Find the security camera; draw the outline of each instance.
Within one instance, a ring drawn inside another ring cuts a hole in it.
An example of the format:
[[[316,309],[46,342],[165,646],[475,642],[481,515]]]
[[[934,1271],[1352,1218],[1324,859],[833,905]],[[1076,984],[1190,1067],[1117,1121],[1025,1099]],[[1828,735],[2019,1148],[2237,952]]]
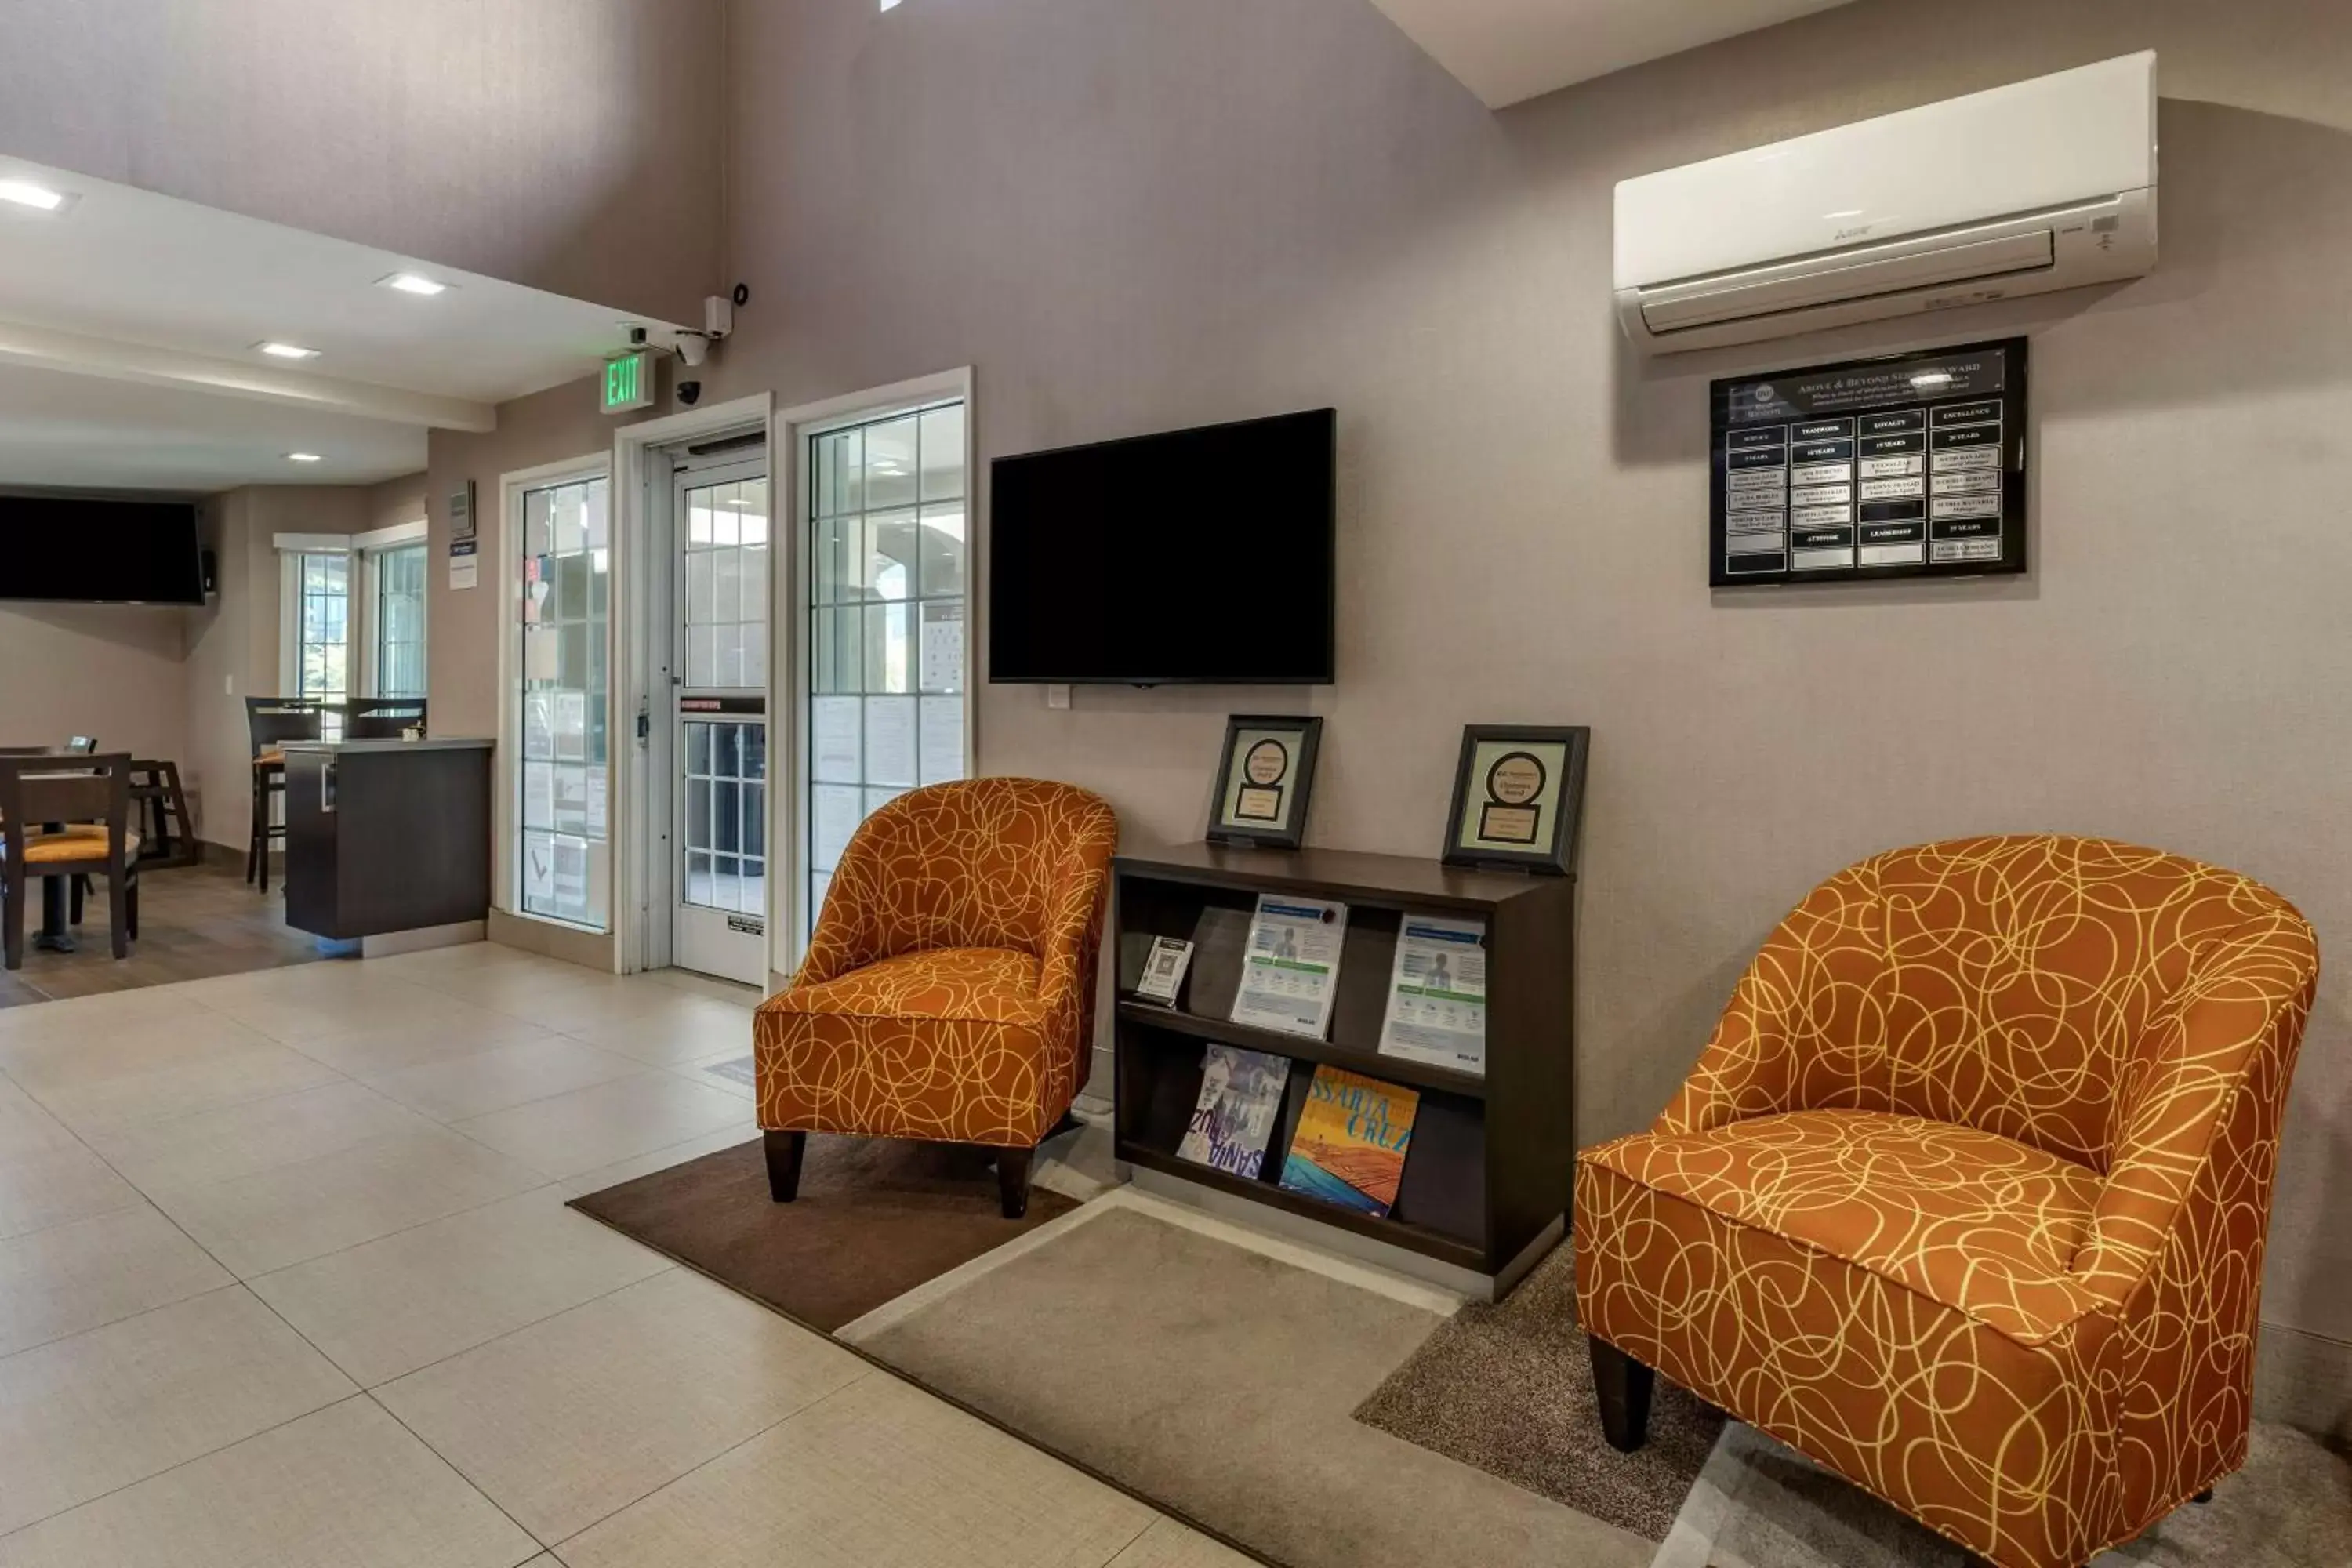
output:
[[[634,347],[644,347],[648,341],[648,330],[641,325],[631,325],[628,330],[629,343]]]
[[[702,384],[698,381],[680,381],[676,387],[676,393],[678,403],[683,406],[691,407],[698,404],[702,392]]]
[[[707,335],[682,329],[677,332],[675,342],[677,352],[687,367],[698,369],[707,362],[711,340]]]

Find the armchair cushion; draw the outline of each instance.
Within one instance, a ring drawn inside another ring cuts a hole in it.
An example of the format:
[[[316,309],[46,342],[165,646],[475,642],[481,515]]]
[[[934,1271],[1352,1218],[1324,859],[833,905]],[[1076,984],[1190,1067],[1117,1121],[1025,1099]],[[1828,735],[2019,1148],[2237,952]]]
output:
[[[53,832],[37,832],[26,837],[24,859],[29,865],[105,863],[109,850],[109,829],[103,826],[73,825]],[[136,860],[142,841],[136,831],[124,834],[125,860]],[[5,855],[5,834],[0,832],[0,855]]]
[[[1876,1272],[1926,1299],[2027,1345],[2042,1343],[2099,1300],[2068,1273],[2104,1185],[2097,1173],[1998,1135],[1921,1119],[1874,1112],[1813,1111],[1759,1118],[1698,1134],[1642,1133],[1587,1152],[1585,1159],[1656,1193],[1704,1209],[1728,1223],[1766,1233],[1837,1261]]]
[[[777,1016],[813,1015],[870,1019],[897,1017],[1014,1024],[1037,1028],[1045,1012],[1038,993],[1041,964],[1029,954],[1000,949],[959,948],[932,950],[881,960],[827,982],[796,987],[779,995],[772,1005]]]

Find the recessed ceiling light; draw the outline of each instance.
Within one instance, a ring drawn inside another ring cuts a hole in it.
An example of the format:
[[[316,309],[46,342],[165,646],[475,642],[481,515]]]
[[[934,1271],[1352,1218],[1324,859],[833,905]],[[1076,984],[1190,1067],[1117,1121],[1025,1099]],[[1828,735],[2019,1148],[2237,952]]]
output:
[[[305,464],[317,463],[324,460],[320,455],[308,452],[292,452],[286,455],[289,461]]]
[[[67,195],[28,181],[17,179],[0,179],[0,200],[46,212],[57,212],[68,205],[72,198]]]
[[[300,345],[277,341],[262,341],[252,346],[265,355],[286,360],[308,360],[319,357],[320,351]]]
[[[422,274],[412,272],[397,272],[378,280],[379,286],[416,296],[430,297],[445,293],[451,286]]]

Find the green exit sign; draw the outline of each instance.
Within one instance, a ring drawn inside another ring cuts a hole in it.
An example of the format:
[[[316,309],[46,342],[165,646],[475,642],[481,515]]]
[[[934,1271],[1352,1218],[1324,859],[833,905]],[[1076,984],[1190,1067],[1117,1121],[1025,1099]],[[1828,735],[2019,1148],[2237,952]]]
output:
[[[612,415],[646,408],[654,404],[656,395],[656,366],[653,350],[643,349],[606,361],[604,369],[601,406],[604,413]]]

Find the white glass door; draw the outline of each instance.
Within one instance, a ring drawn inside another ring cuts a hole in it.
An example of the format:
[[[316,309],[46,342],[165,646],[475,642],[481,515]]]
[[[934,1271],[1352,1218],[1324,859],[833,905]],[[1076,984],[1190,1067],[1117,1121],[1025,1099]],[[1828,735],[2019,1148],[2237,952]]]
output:
[[[770,884],[767,845],[770,494],[764,454],[690,464],[676,475],[672,510],[675,621],[671,766],[673,871],[672,960],[676,966],[751,984],[765,984],[768,970],[766,934]]]

